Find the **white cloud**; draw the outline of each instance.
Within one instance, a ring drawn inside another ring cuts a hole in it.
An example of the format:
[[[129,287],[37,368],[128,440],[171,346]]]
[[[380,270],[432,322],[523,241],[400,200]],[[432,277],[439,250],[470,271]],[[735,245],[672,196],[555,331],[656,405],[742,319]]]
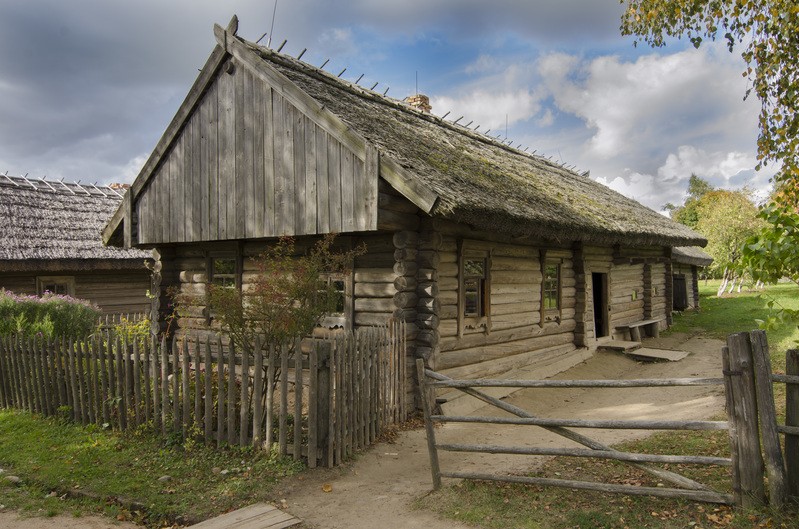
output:
[[[540,96],[528,90],[522,89],[506,91],[489,91],[477,89],[457,96],[440,96],[431,98],[431,104],[435,113],[440,115],[448,111],[452,112],[448,118],[456,118],[463,115],[464,119],[458,123],[465,124],[473,120],[472,128],[480,124],[482,132],[488,129],[503,130],[506,124],[506,115],[508,125],[531,118],[537,114],[541,108],[540,103]]]

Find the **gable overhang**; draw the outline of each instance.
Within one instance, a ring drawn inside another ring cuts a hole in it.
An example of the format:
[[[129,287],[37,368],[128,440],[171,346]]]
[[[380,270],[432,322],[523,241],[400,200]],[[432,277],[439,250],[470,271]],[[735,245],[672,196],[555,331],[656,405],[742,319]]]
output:
[[[377,158],[377,176],[382,177],[396,190],[427,214],[431,213],[438,201],[436,193],[417,181],[412,174],[395,161],[380,154],[374,146],[334,114],[265,61],[237,35],[238,19],[234,16],[226,28],[214,24],[214,33],[217,43],[186,97],[127,192],[122,203],[104,228],[102,234],[104,244],[129,248],[137,245],[133,232],[136,201],[150,181],[209,87],[215,80],[226,60],[231,57],[249,69],[254,76],[270,85],[273,90],[302,110],[312,120],[329,134],[353,151],[356,156],[365,161],[369,158]]]

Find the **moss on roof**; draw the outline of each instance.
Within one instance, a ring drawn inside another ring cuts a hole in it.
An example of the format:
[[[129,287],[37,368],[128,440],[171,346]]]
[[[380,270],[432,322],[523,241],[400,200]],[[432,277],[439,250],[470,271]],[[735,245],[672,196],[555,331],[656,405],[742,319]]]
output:
[[[267,62],[379,149],[381,156],[388,156],[408,170],[421,183],[437,193],[441,197],[431,214],[471,225],[479,229],[500,231],[510,235],[540,237],[564,241],[580,240],[593,243],[680,246],[706,244],[706,240],[697,233],[586,177],[543,159],[511,148],[491,138],[410,108],[406,105],[344,81],[306,64],[252,44],[246,43]]]

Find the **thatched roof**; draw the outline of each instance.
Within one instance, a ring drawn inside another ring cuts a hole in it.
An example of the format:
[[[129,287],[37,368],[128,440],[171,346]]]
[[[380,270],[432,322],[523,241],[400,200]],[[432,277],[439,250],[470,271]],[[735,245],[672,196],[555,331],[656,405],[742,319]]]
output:
[[[108,187],[100,187],[0,175],[0,271],[19,270],[52,269],[54,261],[64,270],[93,269],[131,269],[142,268],[144,259],[151,258],[150,252],[104,247],[101,238],[101,229],[121,203],[121,193]]]
[[[672,258],[675,262],[698,266],[708,266],[713,262],[713,258],[699,247],[693,246],[687,246],[685,247],[676,247],[672,249]]]
[[[245,42],[249,48],[358,133],[377,146],[381,155],[393,158],[422,184],[439,195],[439,200],[430,214],[469,224],[479,229],[500,231],[513,236],[542,237],[564,241],[579,240],[603,244],[660,245],[706,245],[706,240],[701,235],[584,176],[541,158],[509,147],[494,139],[413,109],[404,104],[347,82],[285,55]]]

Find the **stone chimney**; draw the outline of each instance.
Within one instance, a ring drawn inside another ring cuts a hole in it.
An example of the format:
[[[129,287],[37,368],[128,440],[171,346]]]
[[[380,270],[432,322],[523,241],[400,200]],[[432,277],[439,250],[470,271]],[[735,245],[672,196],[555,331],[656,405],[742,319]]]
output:
[[[429,97],[425,95],[421,94],[415,94],[404,99],[404,101],[412,107],[425,113],[430,113],[432,108],[429,101]]]

